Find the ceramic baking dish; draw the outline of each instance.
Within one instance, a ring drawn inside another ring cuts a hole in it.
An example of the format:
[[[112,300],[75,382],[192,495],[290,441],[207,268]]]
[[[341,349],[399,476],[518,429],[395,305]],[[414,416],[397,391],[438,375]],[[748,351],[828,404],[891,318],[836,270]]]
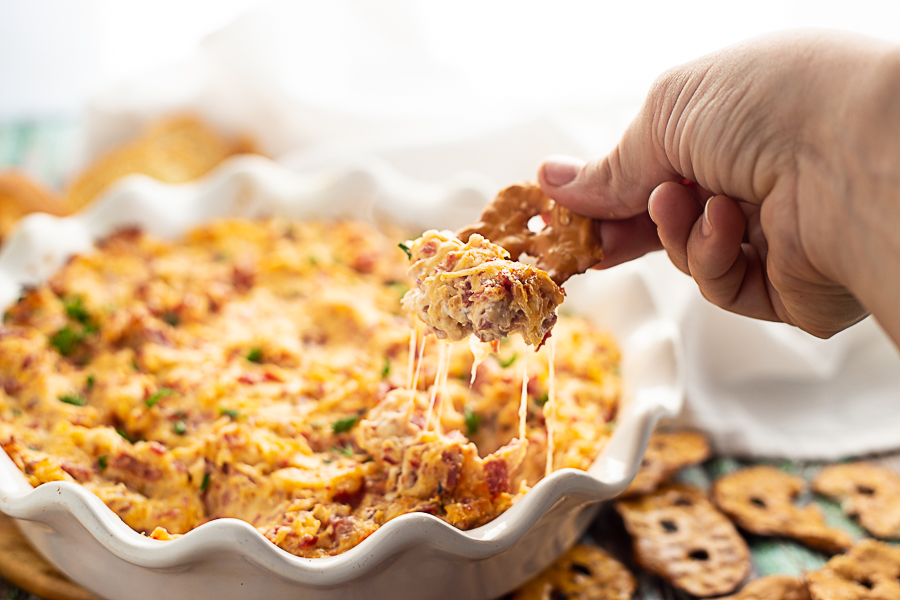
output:
[[[491,599],[511,590],[549,563],[580,536],[601,501],[613,497],[627,486],[638,466],[652,428],[661,416],[674,416],[681,408],[682,390],[678,340],[675,325],[660,319],[639,268],[619,268],[603,273],[589,273],[569,281],[564,310],[586,317],[615,333],[622,347],[625,402],[610,442],[587,473],[567,468],[553,473],[498,519],[476,529],[462,532],[430,515],[416,512],[393,519],[352,550],[334,557],[315,559],[298,558],[272,545],[254,527],[237,519],[221,519],[203,525],[174,541],[155,541],[133,531],[91,493],[73,482],[48,483],[33,489],[6,455],[0,451],[0,511],[12,517],[33,546],[51,563],[75,581],[105,598],[127,600],[265,598],[270,599]],[[300,218],[347,216],[372,220],[392,219],[423,227],[453,227],[477,215],[477,204],[486,200],[474,190],[405,185],[398,175],[370,167],[323,175],[297,174],[261,157],[239,157],[226,163],[202,181],[173,187],[139,175],[124,179],[86,212],[62,219],[40,214],[25,219],[0,253],[0,309],[12,304],[24,286],[46,279],[73,253],[90,251],[93,241],[125,226],[138,226],[155,235],[174,239],[193,226],[227,214],[251,217],[278,215]]]

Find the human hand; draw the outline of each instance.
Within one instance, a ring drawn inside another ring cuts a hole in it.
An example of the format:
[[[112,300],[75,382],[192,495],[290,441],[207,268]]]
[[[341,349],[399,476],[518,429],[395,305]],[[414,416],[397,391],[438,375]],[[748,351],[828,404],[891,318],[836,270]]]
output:
[[[900,87],[900,58],[895,46],[865,38],[831,32],[788,32],[740,44],[670,70],[655,82],[641,111],[616,148],[604,159],[587,162],[565,157],[547,158],[539,172],[539,182],[548,195],[578,213],[600,219],[606,268],[663,247],[675,265],[695,279],[703,295],[714,304],[742,315],[793,324],[819,337],[828,337],[862,319],[870,309],[884,322],[878,310],[885,302],[879,270],[900,264],[900,250],[891,239],[887,223],[899,225],[900,111],[896,98]],[[900,322],[892,322],[888,329],[898,340]],[[893,299],[883,309],[896,313]]]

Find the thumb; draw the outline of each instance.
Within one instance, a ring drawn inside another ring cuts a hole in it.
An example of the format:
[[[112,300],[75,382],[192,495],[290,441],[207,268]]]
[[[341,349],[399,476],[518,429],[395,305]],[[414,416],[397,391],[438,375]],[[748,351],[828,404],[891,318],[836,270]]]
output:
[[[628,128],[619,144],[605,157],[588,161],[568,156],[550,156],[543,161],[538,172],[538,181],[547,195],[578,214],[599,219],[624,219],[646,212],[650,194],[657,186],[668,181],[682,181],[683,177],[669,159],[665,150],[664,139],[667,123],[673,107],[667,101],[667,86],[658,84],[653,87],[639,115]]]

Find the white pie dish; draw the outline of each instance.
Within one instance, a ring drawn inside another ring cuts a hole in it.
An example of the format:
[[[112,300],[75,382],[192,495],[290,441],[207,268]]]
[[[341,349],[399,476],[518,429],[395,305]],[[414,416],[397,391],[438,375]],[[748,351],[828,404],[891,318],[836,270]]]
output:
[[[622,346],[626,402],[611,440],[588,472],[566,469],[555,472],[495,521],[471,531],[460,531],[428,514],[407,514],[387,523],[361,544],[340,556],[318,559],[298,558],[274,546],[247,522],[225,518],[204,525],[173,541],[163,542],[142,537],[127,526],[93,494],[73,482],[47,483],[33,490],[9,458],[0,451],[0,511],[16,519],[21,531],[46,559],[81,585],[106,598],[216,598],[494,598],[516,587],[574,542],[589,522],[599,501],[613,497],[627,486],[639,464],[651,430],[660,417],[676,415],[683,400],[677,329],[659,316],[639,270],[621,269],[577,277],[568,283],[565,309],[587,317],[614,333]],[[417,194],[396,194],[396,178],[388,185],[379,169],[363,169],[328,175],[299,175],[261,157],[241,157],[228,161],[203,181],[172,187],[138,175],[124,179],[87,211],[64,219],[37,214],[23,221],[0,254],[0,308],[4,309],[18,297],[22,286],[37,283],[52,274],[72,253],[89,251],[94,241],[121,227],[137,225],[155,235],[172,238],[201,223],[225,215],[257,216],[389,218],[424,227],[454,226],[475,216],[458,211],[460,197],[478,195],[471,190],[430,190],[431,203],[416,202]]]

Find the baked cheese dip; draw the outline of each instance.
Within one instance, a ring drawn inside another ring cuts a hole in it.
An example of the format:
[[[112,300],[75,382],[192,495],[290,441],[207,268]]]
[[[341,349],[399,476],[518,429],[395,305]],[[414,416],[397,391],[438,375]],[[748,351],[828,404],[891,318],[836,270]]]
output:
[[[408,272],[416,284],[402,299],[403,307],[427,325],[438,338],[460,341],[473,334],[482,342],[497,341],[513,333],[519,333],[527,344],[541,347],[557,320],[556,308],[563,300],[564,294],[546,272],[524,263],[511,261],[507,251],[478,234],[472,234],[465,244],[451,233],[429,230],[416,240],[408,242],[411,264]]]
[[[516,334],[491,348],[478,342],[437,340],[406,317],[399,300],[409,288],[407,255],[396,246],[402,232],[383,234],[363,222],[256,221],[229,219],[198,227],[179,242],[164,241],[132,229],[102,240],[92,253],[74,257],[45,284],[29,290],[5,313],[0,335],[0,444],[34,486],[53,481],[76,481],[98,496],[133,529],[158,539],[171,539],[215,518],[234,517],[250,523],[277,546],[303,558],[336,555],[353,547],[390,519],[409,512],[427,512],[463,530],[482,525],[506,510],[552,469],[588,467],[607,441],[619,401],[618,351],[612,339],[585,321],[560,316],[550,341],[536,353]]]

